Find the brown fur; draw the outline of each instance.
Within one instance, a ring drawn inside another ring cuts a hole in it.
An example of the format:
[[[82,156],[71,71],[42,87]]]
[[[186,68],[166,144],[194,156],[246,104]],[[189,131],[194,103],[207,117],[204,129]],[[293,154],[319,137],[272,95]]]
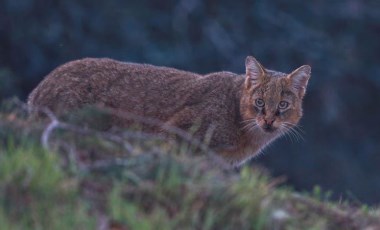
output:
[[[187,130],[193,126],[197,126],[196,136],[202,141],[211,130],[210,147],[231,164],[239,164],[257,154],[268,144],[289,130],[296,126],[302,115],[302,101],[310,74],[310,66],[302,66],[289,75],[265,69],[252,57],[246,57],[246,74],[240,75],[229,72],[217,72],[205,75],[200,75],[171,68],[142,64],[125,63],[109,59],[98,59],[88,58],[67,63],[52,71],[31,93],[27,103],[32,106],[46,107],[57,113],[65,112],[82,107],[88,104],[96,104],[135,114],[142,117],[155,118],[166,124]],[[116,126],[127,129],[131,124],[131,120],[116,118],[111,122]],[[279,103],[284,100],[289,103],[289,107],[283,111],[278,109]],[[159,129],[147,126],[144,130],[159,133]],[[256,99],[262,99],[265,105],[259,108],[256,104]]]

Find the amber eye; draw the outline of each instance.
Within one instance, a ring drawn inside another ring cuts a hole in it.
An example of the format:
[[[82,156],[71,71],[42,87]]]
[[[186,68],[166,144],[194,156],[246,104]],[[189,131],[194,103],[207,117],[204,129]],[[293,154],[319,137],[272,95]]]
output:
[[[264,100],[259,98],[260,99],[256,99],[255,102],[256,106],[259,107],[264,107],[265,103]]]
[[[285,101],[281,101],[278,106],[279,109],[286,109],[289,105],[289,103]]]

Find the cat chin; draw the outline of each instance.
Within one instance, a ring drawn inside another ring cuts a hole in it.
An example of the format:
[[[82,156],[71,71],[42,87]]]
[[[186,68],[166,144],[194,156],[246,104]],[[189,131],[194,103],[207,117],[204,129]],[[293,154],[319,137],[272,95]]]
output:
[[[274,127],[267,129],[269,128],[260,127],[260,129],[264,134],[268,134],[269,135],[277,133],[278,129],[279,128]]]

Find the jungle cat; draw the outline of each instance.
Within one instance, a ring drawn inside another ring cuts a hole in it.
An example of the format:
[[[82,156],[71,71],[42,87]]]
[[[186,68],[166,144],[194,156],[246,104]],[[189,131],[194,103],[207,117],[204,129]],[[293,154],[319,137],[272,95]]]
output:
[[[151,65],[121,62],[105,58],[87,58],[66,63],[52,71],[29,95],[28,102],[29,106],[45,107],[56,113],[67,112],[88,105],[100,105],[146,118],[153,118],[160,121],[165,125],[174,126],[186,131],[196,124],[197,128],[193,135],[200,140],[204,140],[205,136],[210,133],[209,146],[219,156],[232,165],[239,165],[261,152],[265,146],[272,142],[277,138],[295,129],[302,115],[302,102],[311,72],[311,67],[307,65],[301,66],[289,74],[266,69],[252,56],[247,56],[245,63],[245,74],[237,74],[223,71],[202,75],[166,67],[159,67]],[[115,116],[112,120],[112,125],[121,128],[127,128],[132,124],[132,120]],[[145,131],[155,133],[162,132],[161,127],[152,127],[146,126]]]

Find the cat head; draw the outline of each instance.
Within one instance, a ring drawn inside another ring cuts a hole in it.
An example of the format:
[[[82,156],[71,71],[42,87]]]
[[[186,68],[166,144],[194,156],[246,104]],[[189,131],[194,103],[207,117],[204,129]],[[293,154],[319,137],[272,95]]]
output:
[[[246,59],[246,70],[243,94],[241,104],[241,108],[243,123],[243,127],[249,131],[254,131],[258,130],[266,134],[284,133],[290,129],[294,129],[302,116],[302,100],[306,92],[306,89],[311,72],[311,66],[305,65],[300,67],[289,74],[279,72],[265,69],[255,58],[248,56]]]

